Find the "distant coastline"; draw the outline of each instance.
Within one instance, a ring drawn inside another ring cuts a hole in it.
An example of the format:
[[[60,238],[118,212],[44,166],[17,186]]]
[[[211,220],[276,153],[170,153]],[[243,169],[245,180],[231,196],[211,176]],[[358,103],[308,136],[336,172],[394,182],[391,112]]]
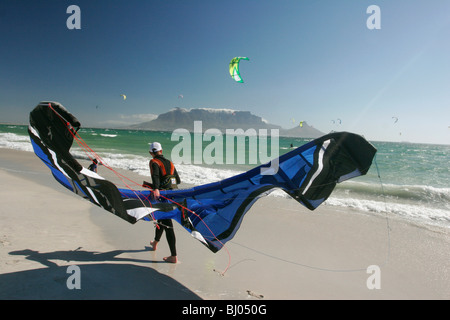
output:
[[[279,135],[284,137],[303,138],[317,138],[326,134],[310,125],[305,121],[302,124],[290,129],[285,129],[278,125],[270,123],[259,116],[253,114],[248,111],[241,111],[229,109],[220,109],[200,108],[192,109],[176,108],[165,113],[159,115],[156,119],[149,121],[123,127],[123,129],[134,129],[154,131],[166,131],[170,132],[180,128],[184,128],[190,132],[194,132],[194,121],[201,121],[202,125],[202,132],[211,129],[217,129],[225,133],[226,130],[234,130],[241,129],[245,131],[251,129],[257,130],[264,129],[268,130],[279,129]]]
[[[100,129],[121,130],[140,130],[154,132],[172,132],[176,129],[154,129],[150,128],[142,129],[135,128],[131,126],[82,126],[82,128]],[[440,143],[426,142],[404,141],[396,141],[373,139],[367,139],[371,142],[377,142],[382,143],[387,142],[391,142],[403,144],[408,144],[431,145],[435,145],[448,147],[450,144]],[[289,132],[293,131],[297,128],[288,129],[284,129],[280,127],[279,136],[287,138],[300,138],[313,139],[317,137],[300,136],[290,135]],[[29,125],[25,123],[0,122],[0,125],[25,126]],[[328,133],[322,133],[319,137]],[[177,127],[178,130],[181,127]],[[237,127],[233,129],[238,129]],[[267,133],[270,134],[270,131]],[[305,124],[302,125],[305,126]]]

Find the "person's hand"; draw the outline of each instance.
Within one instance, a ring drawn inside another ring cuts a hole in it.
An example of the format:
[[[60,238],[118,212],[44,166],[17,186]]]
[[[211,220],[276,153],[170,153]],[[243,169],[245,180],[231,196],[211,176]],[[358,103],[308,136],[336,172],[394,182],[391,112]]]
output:
[[[153,193],[153,196],[155,200],[159,199],[160,195],[160,193],[159,189],[154,189],[152,195]]]

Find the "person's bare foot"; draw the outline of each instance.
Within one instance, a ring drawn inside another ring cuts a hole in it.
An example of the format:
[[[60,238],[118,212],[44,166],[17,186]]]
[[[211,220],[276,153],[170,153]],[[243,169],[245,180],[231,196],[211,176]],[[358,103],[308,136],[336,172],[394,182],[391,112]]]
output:
[[[177,263],[177,257],[175,256],[170,256],[168,257],[164,257],[163,260],[170,263]]]
[[[151,241],[150,244],[152,247],[152,251],[156,251],[157,247],[158,241]]]

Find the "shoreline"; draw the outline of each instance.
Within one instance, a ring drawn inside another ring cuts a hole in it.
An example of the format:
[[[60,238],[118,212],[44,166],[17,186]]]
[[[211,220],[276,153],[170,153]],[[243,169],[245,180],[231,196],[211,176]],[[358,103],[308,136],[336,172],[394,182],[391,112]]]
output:
[[[163,237],[157,252],[147,250],[154,233],[153,223],[141,221],[132,225],[77,196],[60,185],[52,176],[49,170],[33,153],[0,148],[0,176],[6,188],[0,195],[3,205],[0,211],[0,299],[205,299],[229,300],[364,299],[450,299],[450,231],[442,227],[423,226],[400,219],[323,205],[314,211],[309,211],[294,200],[265,197],[258,200],[246,215],[239,231],[226,247],[214,254],[192,237],[179,225],[175,224],[180,263],[174,265],[163,262],[161,258],[168,254],[167,243]],[[81,290],[68,290],[66,286],[67,266],[76,264],[81,267],[83,285]],[[369,289],[367,283],[369,276],[368,267],[379,266],[381,289]],[[138,182],[146,178],[135,173],[118,169],[119,172]],[[112,178],[105,168],[99,166],[99,174],[107,178]]]
[[[430,145],[443,146],[447,147],[450,146],[450,143],[447,144],[443,143],[421,142],[409,141],[387,140],[370,139],[369,142],[372,143],[398,143],[411,144]],[[168,132],[172,134],[173,130],[157,130],[145,129],[125,128],[121,128],[99,127],[83,127],[83,129],[96,129],[121,130],[125,131],[130,130],[137,130],[153,132]],[[0,122],[0,125],[24,126],[28,126],[28,123],[9,123],[5,122],[5,123]],[[312,140],[317,138],[308,137],[292,136],[280,135],[279,137],[285,138],[312,139]],[[282,128],[284,130],[288,130],[290,129]],[[330,132],[322,134],[325,135]],[[193,131],[189,133],[194,133]],[[232,129],[235,130],[237,129]]]

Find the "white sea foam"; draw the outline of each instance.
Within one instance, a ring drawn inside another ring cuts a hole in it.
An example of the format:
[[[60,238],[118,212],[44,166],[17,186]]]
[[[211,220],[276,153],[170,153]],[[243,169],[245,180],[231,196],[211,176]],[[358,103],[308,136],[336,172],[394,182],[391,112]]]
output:
[[[107,137],[117,137],[117,134],[100,134],[100,136]]]
[[[215,168],[205,167],[194,165],[178,164],[176,167],[179,174],[182,178],[183,183],[194,185],[199,185],[219,181],[237,174],[240,172],[230,170],[224,170]],[[150,177],[150,173],[148,163],[150,162],[148,157],[106,153],[105,154],[99,153],[102,158],[109,166],[132,171],[144,177]],[[78,152],[73,152],[74,156],[78,157],[85,158],[84,154],[80,151]]]
[[[351,198],[339,198],[331,196],[326,202],[326,205],[342,207],[353,208],[361,211],[382,214],[388,213],[398,217],[401,217],[419,222],[424,222],[443,226],[450,227],[450,210],[429,207],[418,204],[414,204],[398,203],[394,201],[380,201]]]
[[[29,137],[27,136],[18,135],[13,133],[0,133],[0,148],[12,149],[16,150],[32,152],[33,150]]]

